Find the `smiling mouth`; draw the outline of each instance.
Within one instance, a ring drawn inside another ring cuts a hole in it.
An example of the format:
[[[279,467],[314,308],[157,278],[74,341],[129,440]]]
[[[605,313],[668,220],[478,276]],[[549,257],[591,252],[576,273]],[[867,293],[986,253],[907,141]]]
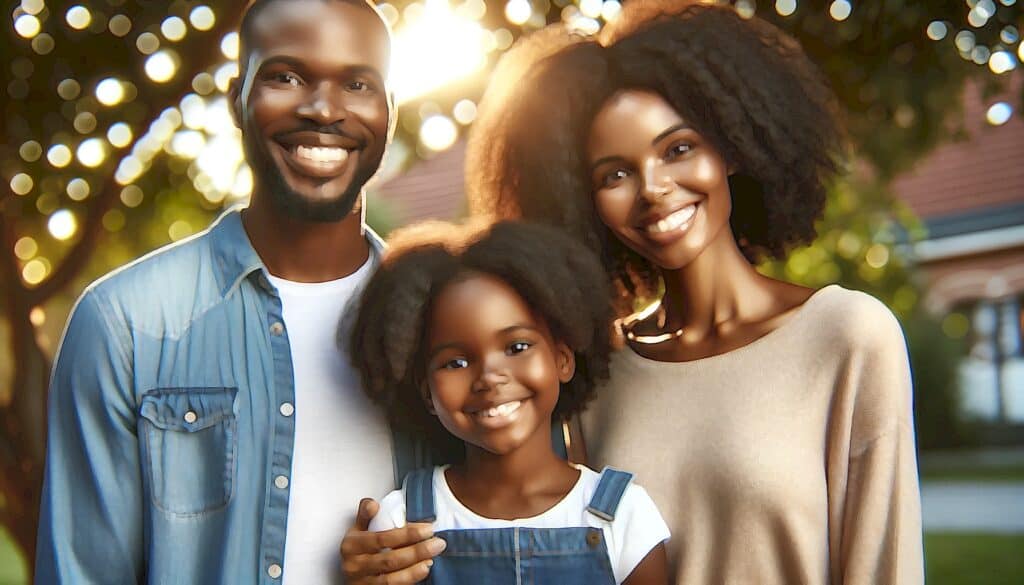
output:
[[[339,146],[298,145],[291,145],[281,144],[287,155],[289,165],[302,174],[318,178],[333,178],[342,174],[353,151]]]
[[[644,229],[650,234],[655,235],[667,233],[681,228],[687,225],[694,216],[697,209],[697,203],[693,203],[680,209],[657,221],[646,225]]]
[[[495,418],[509,415],[518,410],[522,404],[522,401],[516,400],[510,402],[504,403],[491,408],[479,411],[473,414],[479,418]]]

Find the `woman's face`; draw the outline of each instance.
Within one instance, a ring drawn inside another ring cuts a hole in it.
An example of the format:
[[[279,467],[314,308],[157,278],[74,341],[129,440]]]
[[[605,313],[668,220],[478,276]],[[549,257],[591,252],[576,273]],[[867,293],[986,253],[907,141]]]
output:
[[[721,154],[656,92],[630,89],[619,91],[608,100],[594,118],[588,139],[587,150],[595,206],[602,221],[623,243],[662,269],[679,269],[690,263],[718,237],[732,237],[729,227],[731,204],[728,182],[729,168]]]

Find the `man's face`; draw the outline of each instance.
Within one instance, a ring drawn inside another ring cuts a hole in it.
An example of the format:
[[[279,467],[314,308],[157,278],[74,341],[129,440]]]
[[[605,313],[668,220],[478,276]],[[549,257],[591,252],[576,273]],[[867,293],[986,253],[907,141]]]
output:
[[[389,38],[383,23],[371,10],[345,2],[316,0],[296,0],[272,3],[256,15],[252,25],[248,55],[242,55],[243,78],[233,87],[235,114],[242,130],[244,147],[255,178],[255,196],[271,197],[279,210],[296,219],[311,221],[336,221],[351,213],[363,187],[379,168],[388,137],[390,101],[384,82],[390,55]]]

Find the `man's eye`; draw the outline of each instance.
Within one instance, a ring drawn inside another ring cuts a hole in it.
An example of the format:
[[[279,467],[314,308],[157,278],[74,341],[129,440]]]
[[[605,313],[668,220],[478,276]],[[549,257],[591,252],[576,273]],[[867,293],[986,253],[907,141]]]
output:
[[[468,367],[468,361],[464,358],[455,358],[444,362],[440,365],[440,369],[460,369]]]
[[[370,84],[364,81],[360,80],[355,80],[348,83],[348,88],[350,91],[359,92],[363,92],[371,90]]]
[[[301,80],[294,74],[287,72],[283,72],[272,75],[272,80],[275,82],[288,85],[297,86],[301,84]]]
[[[671,160],[681,157],[693,149],[692,145],[687,143],[676,143],[669,147],[666,153],[666,159]]]
[[[506,351],[507,354],[511,355],[515,355],[523,352],[530,348],[531,344],[527,342],[519,341],[520,342],[515,342],[509,345]]]

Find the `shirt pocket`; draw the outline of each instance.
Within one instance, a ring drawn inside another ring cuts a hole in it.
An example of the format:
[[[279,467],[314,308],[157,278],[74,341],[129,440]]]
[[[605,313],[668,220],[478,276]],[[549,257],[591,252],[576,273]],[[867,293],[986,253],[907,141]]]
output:
[[[147,391],[141,398],[139,430],[142,437],[143,457],[155,506],[173,516],[196,516],[225,507],[232,499],[235,474],[237,443],[235,407],[236,388],[167,388]]]

